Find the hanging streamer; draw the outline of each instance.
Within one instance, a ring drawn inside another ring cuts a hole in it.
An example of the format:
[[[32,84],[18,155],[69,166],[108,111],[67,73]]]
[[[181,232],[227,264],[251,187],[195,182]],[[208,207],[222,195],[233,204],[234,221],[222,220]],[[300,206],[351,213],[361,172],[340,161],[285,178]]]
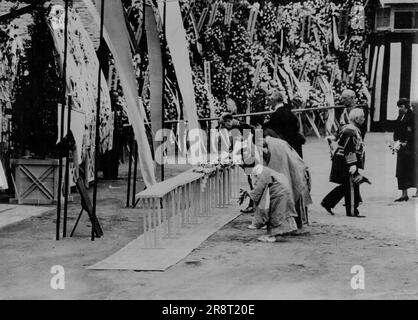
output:
[[[204,71],[205,85],[208,93],[211,94],[212,94],[211,87],[211,76],[210,65],[210,61],[204,61]]]
[[[213,24],[216,18],[217,13],[219,5],[219,1],[216,1],[213,5],[212,3],[212,7],[209,20],[208,26],[211,27]]]
[[[125,20],[123,10],[122,3],[118,1],[106,1],[105,10],[104,29],[103,36],[114,58],[127,106],[129,120],[132,125],[137,143],[140,151],[139,153],[140,167],[146,186],[150,186],[156,183],[155,174],[155,168],[144,125],[145,111],[140,103],[135,74],[132,62],[132,57],[129,39],[129,34],[126,28],[126,24],[120,22]],[[90,0],[82,0],[98,26],[100,19],[98,13],[100,10],[100,5],[99,1],[96,8]]]
[[[233,12],[233,3],[225,3],[225,11],[224,24],[229,27],[231,23]]]
[[[198,32],[199,34],[203,26],[206,19],[206,17],[208,13],[209,9],[207,8],[208,7],[204,8],[201,14],[197,27]]]
[[[151,126],[154,137],[156,137],[157,133],[162,127],[162,101],[163,97],[162,95],[163,85],[162,78],[163,76],[162,55],[158,29],[156,20],[154,16],[154,11],[152,7],[146,4],[145,9],[145,29],[147,42],[149,66],[149,82],[150,100],[149,105],[151,117]],[[157,147],[157,141],[153,140],[155,151]]]
[[[251,92],[251,96],[253,96],[256,90],[258,83],[260,72],[262,64],[262,61],[258,61],[256,65],[256,67],[253,80],[253,87]]]

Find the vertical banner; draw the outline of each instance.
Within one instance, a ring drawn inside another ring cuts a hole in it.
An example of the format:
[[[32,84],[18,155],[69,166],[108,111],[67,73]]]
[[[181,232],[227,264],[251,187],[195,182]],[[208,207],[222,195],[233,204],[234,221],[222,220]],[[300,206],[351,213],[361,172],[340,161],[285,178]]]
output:
[[[201,30],[203,26],[206,19],[207,14],[209,9],[207,7],[205,8],[204,8],[201,14],[197,27],[198,32],[200,33]]]
[[[228,67],[226,68],[227,78],[227,91],[228,95],[229,95],[232,83],[232,71],[233,71],[232,67]]]
[[[412,44],[411,66],[411,81],[410,96],[410,100],[413,101],[418,101],[418,44]],[[415,112],[418,112],[418,110],[415,110]]]
[[[300,73],[298,79],[300,81],[302,81],[304,76],[307,64],[308,61],[305,61],[303,65]]]
[[[340,40],[338,35],[336,23],[335,16],[332,16],[332,39],[334,47],[335,50],[338,51],[340,47]]]
[[[212,26],[216,18],[217,13],[219,5],[219,1],[216,1],[211,7],[211,11],[208,26],[210,27]]]
[[[353,61],[352,70],[350,78],[350,83],[354,83],[356,74],[359,61],[359,57],[357,56],[355,56]]]
[[[233,9],[233,3],[226,3],[225,6],[225,13],[224,24],[229,27],[230,27],[231,21],[232,21]]]
[[[250,33],[252,25],[254,18],[255,13],[253,9],[250,10],[250,11],[247,27],[247,32]]]
[[[259,78],[259,76],[262,64],[262,61],[258,61],[256,65],[255,74],[254,72],[253,87],[251,93],[251,97],[253,97],[256,90]]]
[[[214,117],[215,113],[214,114],[215,109],[214,106],[212,93],[211,88],[211,66],[210,61],[204,61],[204,75],[205,85],[207,90],[208,96],[209,105],[210,113],[210,117]]]
[[[195,38],[198,39],[199,37],[199,33],[198,31],[196,19],[193,12],[192,11],[191,9],[189,13],[193,28],[195,34]]]
[[[318,32],[317,27],[315,26],[312,31],[313,31],[314,37],[314,38],[319,49],[321,53],[321,57],[323,58],[324,56],[323,47],[321,42],[320,39]]]
[[[149,5],[145,5],[144,20],[145,18],[145,29],[147,42],[149,66],[149,77],[150,103],[149,105],[151,117],[151,126],[154,138],[159,130],[162,129],[162,103],[163,95],[162,97],[163,84],[162,79],[163,75],[162,56],[159,34],[153,8]],[[153,140],[153,145],[155,151],[157,148],[157,141]]]
[[[348,72],[350,73],[353,69],[354,58],[356,57],[352,56],[351,56],[349,60]]]
[[[206,61],[205,59],[204,64],[204,73],[205,83],[207,90],[209,94],[212,94],[211,89],[211,76],[210,65],[210,61]]]
[[[366,75],[369,76],[369,66],[371,57],[370,56],[371,48],[370,44],[369,44],[366,49],[364,53],[363,61],[365,61],[364,66],[364,70],[363,70]]]
[[[376,69],[378,56],[379,47],[377,46],[375,46],[374,48],[373,61],[372,59],[371,73],[369,79],[370,77],[370,87],[373,87],[376,73]]]
[[[192,22],[193,29],[195,34],[196,44],[197,49],[200,55],[202,55],[202,44],[198,41],[199,37],[199,33],[197,23],[193,12],[190,9],[190,18]]]
[[[307,37],[307,41],[308,43],[310,38],[311,32],[311,26],[312,20],[310,14],[307,18],[307,32],[306,30]]]
[[[177,1],[168,1],[166,4],[166,13],[167,17],[166,26],[166,34],[167,42],[170,52],[175,72],[183,102],[183,109],[184,119],[187,120],[189,129],[200,129],[200,126],[198,122],[197,111],[192,74],[192,70],[189,57],[188,42],[186,38],[186,32],[184,28],[179,2]]]
[[[331,87],[334,83],[336,75],[336,71],[337,65],[335,64],[333,64],[332,67],[330,81],[330,83]]]
[[[384,60],[385,46],[381,45],[379,49],[378,59],[377,64],[375,89],[374,92],[375,97],[374,102],[374,110],[373,121],[376,122],[380,121],[381,99],[382,90],[383,74],[383,64]]]
[[[258,10],[256,10],[255,9],[254,14],[250,30],[250,38],[251,42],[253,40],[256,28],[256,24],[258,16]]]
[[[179,88],[183,103],[183,114],[188,126],[190,139],[199,139],[198,150],[198,154],[197,158],[201,157],[205,151],[205,140],[201,130],[197,115],[197,111],[191,65],[189,57],[188,42],[186,36],[186,32],[184,28],[182,15],[180,9],[179,1],[166,1],[166,23],[165,30],[168,48],[169,48]],[[159,0],[158,4],[160,7],[163,1]],[[188,159],[194,163],[195,159]]]
[[[282,52],[284,48],[283,49],[284,41],[284,33],[283,29],[281,29],[280,36],[280,52]]]
[[[125,21],[122,3],[119,1],[106,1],[105,8],[104,29],[104,38],[115,60],[115,65],[117,69],[127,106],[129,120],[132,125],[138,146],[141,151],[139,154],[140,166],[144,181],[147,187],[156,183],[155,179],[154,164],[144,125],[144,111],[139,103],[139,99],[135,74],[133,67],[131,50],[129,40],[129,35]],[[97,9],[90,0],[83,0],[83,1],[98,26],[100,22],[99,12],[101,3],[97,0]]]
[[[305,43],[307,42],[305,35],[306,33],[306,17],[302,17],[304,18],[300,18],[302,19],[301,30],[301,41]]]
[[[284,18],[283,17],[283,11],[279,6],[277,9],[277,20],[280,26]]]
[[[398,101],[400,93],[401,77],[401,42],[395,43],[390,43],[390,58],[389,79],[387,103],[387,120],[396,120],[398,115],[397,101]]]

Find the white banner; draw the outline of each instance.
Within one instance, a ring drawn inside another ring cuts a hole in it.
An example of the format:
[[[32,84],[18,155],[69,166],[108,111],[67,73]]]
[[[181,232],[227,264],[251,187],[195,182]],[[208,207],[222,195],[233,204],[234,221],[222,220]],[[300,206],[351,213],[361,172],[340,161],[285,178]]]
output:
[[[150,186],[156,183],[154,168],[155,168],[145,129],[144,122],[145,111],[141,109],[139,101],[137,86],[129,40],[129,34],[126,27],[122,4],[120,1],[105,1],[104,36],[106,42],[115,60],[115,64],[120,80],[127,106],[128,116],[129,120],[132,125],[139,150],[140,167],[146,186]],[[82,0],[85,4],[97,25],[101,25],[99,16],[101,1],[96,1],[97,9],[90,0]]]

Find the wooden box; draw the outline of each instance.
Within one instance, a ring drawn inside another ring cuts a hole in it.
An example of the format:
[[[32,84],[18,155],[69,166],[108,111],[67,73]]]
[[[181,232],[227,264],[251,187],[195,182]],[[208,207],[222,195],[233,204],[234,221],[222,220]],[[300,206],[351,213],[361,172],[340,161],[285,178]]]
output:
[[[12,165],[16,191],[15,195],[16,199],[11,199],[11,202],[16,202],[19,204],[33,204],[40,205],[53,204],[57,202],[58,179],[58,169],[59,161],[56,159],[41,160],[37,159],[11,159],[11,165]]]

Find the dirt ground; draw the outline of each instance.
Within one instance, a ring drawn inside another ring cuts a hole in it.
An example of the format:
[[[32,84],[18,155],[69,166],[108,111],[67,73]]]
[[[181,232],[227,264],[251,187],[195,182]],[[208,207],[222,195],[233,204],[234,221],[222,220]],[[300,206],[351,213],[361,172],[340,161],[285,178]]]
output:
[[[375,133],[366,135],[367,150],[365,175],[372,181],[373,185],[362,185],[363,203],[360,210],[367,218],[347,218],[341,205],[335,209],[336,215],[332,217],[319,206],[320,200],[333,186],[328,180],[330,164],[327,144],[323,141],[312,137],[304,147],[305,160],[310,167],[313,180],[312,194],[314,203],[310,208],[310,224],[307,228],[309,235],[287,237],[285,242],[268,244],[257,242],[256,238],[264,232],[260,230],[253,231],[246,228],[252,217],[244,213],[214,234],[182,261],[164,272],[107,271],[89,270],[85,268],[107,257],[121,248],[139,235],[142,221],[136,210],[124,208],[126,196],[126,181],[122,179],[114,181],[100,181],[98,199],[98,215],[105,233],[103,237],[93,242],[89,240],[89,224],[85,215],[81,221],[75,237],[55,242],[55,211],[17,223],[0,230],[0,299],[255,299],[418,299],[417,209],[418,199],[413,199],[403,204],[394,204],[393,199],[398,196],[394,174],[396,158],[389,153],[386,143],[390,138],[389,134]],[[65,290],[55,290],[50,287],[51,269],[55,265],[62,265],[65,270]],[[365,289],[355,290],[349,285],[352,278],[351,268],[357,265],[363,267],[365,274]],[[78,198],[70,206],[69,229],[74,223],[79,209]],[[185,168],[170,168],[168,175],[174,175]],[[234,206],[230,210],[240,210]]]

